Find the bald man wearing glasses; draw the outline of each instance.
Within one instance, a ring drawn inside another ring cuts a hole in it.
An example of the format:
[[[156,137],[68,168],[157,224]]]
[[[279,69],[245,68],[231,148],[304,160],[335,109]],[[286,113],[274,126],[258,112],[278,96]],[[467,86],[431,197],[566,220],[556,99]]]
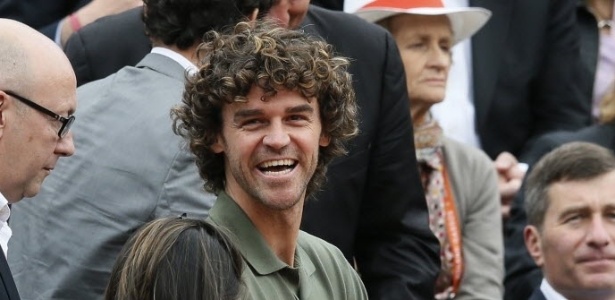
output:
[[[7,223],[10,213],[9,203],[15,203],[26,197],[33,197],[39,192],[43,180],[51,173],[60,157],[71,156],[75,151],[70,128],[75,119],[73,115],[76,108],[76,79],[70,63],[60,48],[48,38],[22,23],[6,19],[0,19],[0,245],[4,253],[0,257],[0,295],[0,299],[20,299],[5,257],[7,252],[7,245],[12,232]]]

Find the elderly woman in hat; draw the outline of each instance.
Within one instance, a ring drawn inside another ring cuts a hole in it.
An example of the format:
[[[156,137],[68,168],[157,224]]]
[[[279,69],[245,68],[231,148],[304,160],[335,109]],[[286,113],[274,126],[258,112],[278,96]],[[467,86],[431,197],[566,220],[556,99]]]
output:
[[[430,214],[430,227],[441,243],[441,272],[436,283],[435,299],[502,299],[503,261],[503,244],[499,196],[497,184],[497,175],[492,162],[482,151],[456,142],[444,136],[436,120],[431,117],[430,108],[444,99],[449,70],[452,63],[451,48],[461,40],[468,38],[482,27],[490,17],[490,11],[480,8],[444,8],[440,0],[376,0],[365,5],[356,12],[358,16],[381,25],[390,31],[397,43],[405,68],[412,120],[414,128],[416,153]]]

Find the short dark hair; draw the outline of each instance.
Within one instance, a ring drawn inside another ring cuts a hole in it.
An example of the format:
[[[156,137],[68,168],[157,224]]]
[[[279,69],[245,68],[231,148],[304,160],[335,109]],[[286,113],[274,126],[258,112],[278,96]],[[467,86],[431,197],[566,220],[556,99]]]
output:
[[[274,0],[148,0],[144,0],[144,8],[142,18],[145,24],[145,32],[152,39],[158,40],[168,46],[174,45],[180,49],[186,49],[201,41],[205,33],[211,30],[218,30],[227,26],[232,26],[244,19],[258,7],[260,16],[269,10]]]
[[[330,139],[330,145],[320,148],[316,171],[308,184],[306,192],[307,197],[325,181],[326,166],[332,159],[346,153],[344,143],[358,133],[356,117],[357,111],[351,76],[346,70],[349,62],[346,58],[335,56],[331,45],[318,38],[299,31],[285,29],[268,22],[258,22],[255,26],[249,23],[241,22],[233,30],[225,34],[210,32],[207,37],[207,42],[202,44],[198,51],[200,63],[199,72],[187,82],[182,105],[175,108],[172,112],[175,132],[189,140],[190,148],[196,156],[196,161],[201,177],[206,180],[205,189],[215,193],[224,190],[225,182],[224,153],[216,154],[210,149],[221,133],[222,125],[222,109],[225,104],[245,101],[246,96],[252,87],[257,86],[265,91],[264,101],[281,89],[300,92],[306,98],[316,97],[319,105],[323,134]]]
[[[105,300],[130,300],[134,299],[145,300],[163,299],[170,300],[237,300],[243,292],[241,277],[243,263],[241,255],[232,244],[229,237],[211,224],[203,220],[183,218],[164,218],[149,222],[134,234],[123,248],[112,270],[110,280],[105,295]]]
[[[541,229],[543,224],[545,215],[551,200],[548,195],[548,190],[551,185],[558,182],[590,180],[615,170],[615,157],[609,149],[593,144],[585,142],[572,142],[563,145],[555,149],[540,159],[528,176],[526,184],[526,191],[525,208],[528,219],[528,224]]]

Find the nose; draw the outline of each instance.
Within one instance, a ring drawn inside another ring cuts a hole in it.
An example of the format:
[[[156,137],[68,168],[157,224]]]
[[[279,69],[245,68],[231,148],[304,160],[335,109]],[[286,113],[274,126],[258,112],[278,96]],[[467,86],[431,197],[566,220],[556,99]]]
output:
[[[288,0],[278,0],[270,9],[268,13],[267,12],[267,17],[275,21],[279,26],[284,27],[288,27],[290,20],[289,8],[290,8]]]
[[[587,236],[587,242],[591,247],[600,248],[607,246],[610,242],[612,232],[614,228],[607,227],[602,217],[597,217],[592,220]]]
[[[452,58],[451,57],[451,53],[442,49],[441,49],[439,45],[436,46],[431,48],[428,62],[429,66],[440,69],[445,69],[449,67],[451,63]]]
[[[55,153],[60,156],[64,156],[66,157],[74,155],[75,149],[72,131],[69,131],[64,137],[59,139],[56,145]]]
[[[278,124],[273,123],[268,130],[263,138],[263,144],[266,146],[275,150],[279,150],[287,146],[290,142],[290,136],[279,122]]]

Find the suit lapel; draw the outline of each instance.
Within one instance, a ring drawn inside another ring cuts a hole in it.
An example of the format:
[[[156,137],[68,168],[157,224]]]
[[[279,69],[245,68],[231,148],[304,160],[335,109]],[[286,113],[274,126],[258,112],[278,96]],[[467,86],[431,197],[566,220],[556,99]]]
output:
[[[20,300],[19,295],[12,275],[5,256],[4,253],[0,253],[0,280],[2,285],[1,287],[4,291],[0,291],[0,295],[2,295],[2,292],[6,292],[8,296],[7,300]],[[0,299],[0,300],[4,300],[6,299]]]
[[[498,79],[498,75],[500,64],[502,60],[502,55],[505,51],[505,46],[511,19],[513,0],[470,0],[470,6],[481,7],[488,9],[492,11],[492,17],[487,23],[472,39],[472,55],[474,95],[474,102],[477,118],[477,126],[483,126],[490,106]]]

